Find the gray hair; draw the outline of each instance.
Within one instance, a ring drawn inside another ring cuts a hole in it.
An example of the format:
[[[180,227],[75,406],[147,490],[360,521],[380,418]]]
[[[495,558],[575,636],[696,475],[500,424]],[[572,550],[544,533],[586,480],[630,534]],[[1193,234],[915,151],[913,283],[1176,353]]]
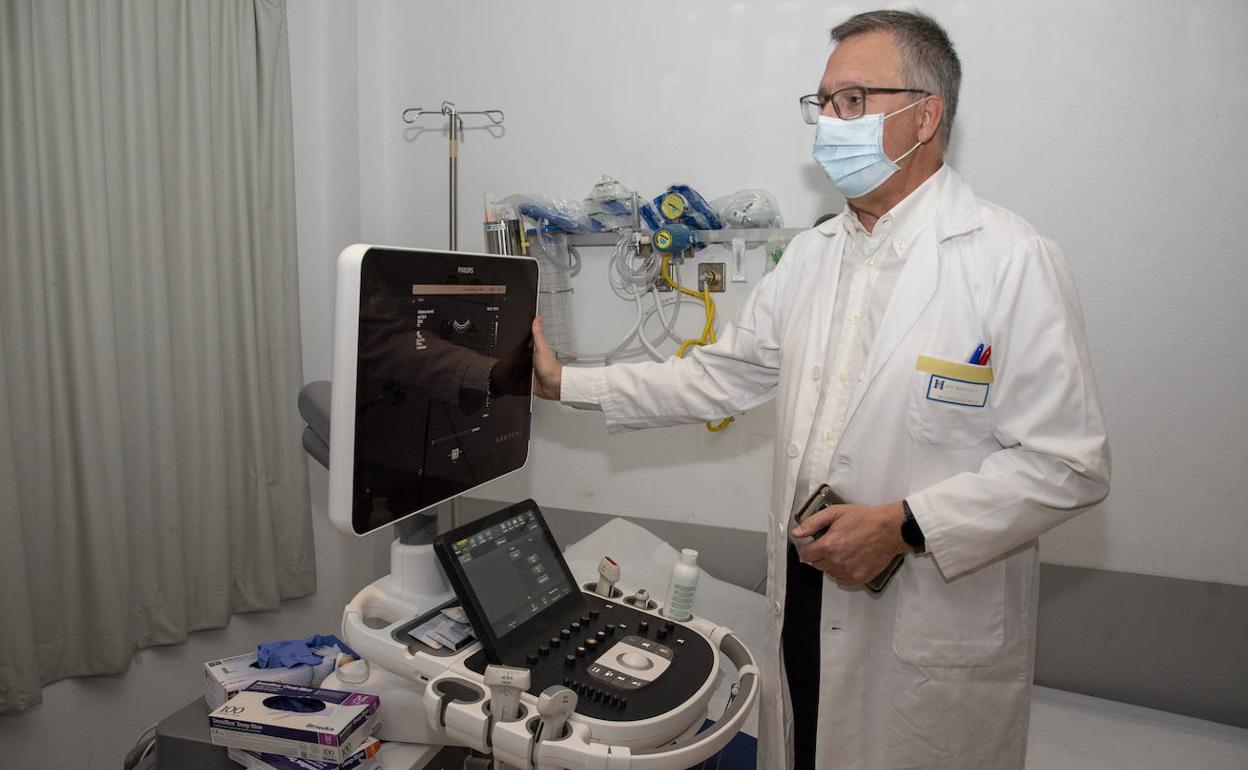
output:
[[[946,32],[932,17],[917,11],[880,10],[858,14],[831,29],[831,41],[836,44],[856,35],[881,30],[890,31],[900,52],[903,74],[907,81],[906,86],[925,90],[942,97],[945,107],[939,137],[942,148],[947,148],[958,101],[961,77],[961,65],[956,52]]]

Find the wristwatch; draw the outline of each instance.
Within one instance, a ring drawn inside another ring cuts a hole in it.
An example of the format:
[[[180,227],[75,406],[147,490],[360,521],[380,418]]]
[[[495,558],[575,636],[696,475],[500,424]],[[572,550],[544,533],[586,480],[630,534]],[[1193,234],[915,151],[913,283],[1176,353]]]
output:
[[[903,500],[904,518],[901,528],[901,536],[904,542],[911,547],[915,553],[924,553],[926,549],[925,537],[907,501]]]

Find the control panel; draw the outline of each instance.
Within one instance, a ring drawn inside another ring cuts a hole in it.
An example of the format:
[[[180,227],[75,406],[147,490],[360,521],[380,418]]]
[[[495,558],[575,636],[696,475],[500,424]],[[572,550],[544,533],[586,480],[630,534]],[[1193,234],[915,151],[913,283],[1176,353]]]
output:
[[[565,685],[579,694],[577,713],[609,721],[634,721],[658,716],[692,697],[716,671],[716,654],[707,640],[688,626],[587,592],[578,614],[562,615],[530,636],[531,643],[512,650],[501,661],[504,665],[528,668],[532,675],[530,693],[536,696],[551,685]],[[465,664],[473,672],[483,673],[488,662],[483,649],[469,657]]]

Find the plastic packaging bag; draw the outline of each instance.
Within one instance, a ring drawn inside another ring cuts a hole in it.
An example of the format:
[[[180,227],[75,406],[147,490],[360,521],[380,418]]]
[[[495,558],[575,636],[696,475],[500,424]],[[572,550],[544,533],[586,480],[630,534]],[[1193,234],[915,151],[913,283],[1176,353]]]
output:
[[[495,212],[510,209],[536,223],[539,230],[546,226],[552,226],[569,233],[581,233],[591,229],[591,224],[580,202],[543,194],[517,194],[500,200],[495,203]]]
[[[612,177],[603,175],[584,199],[584,209],[594,231],[616,231],[633,228],[633,205],[634,193]]]
[[[559,235],[540,234],[529,241],[529,254],[539,261],[538,314],[542,319],[545,335],[558,360],[567,361],[574,357],[571,327],[572,310],[571,303],[574,290],[571,280],[576,271],[569,266],[571,261],[566,236]]]
[[[713,200],[711,205],[718,214],[725,227],[734,228],[783,228],[783,220],[777,199],[770,191],[763,189],[744,189]]]

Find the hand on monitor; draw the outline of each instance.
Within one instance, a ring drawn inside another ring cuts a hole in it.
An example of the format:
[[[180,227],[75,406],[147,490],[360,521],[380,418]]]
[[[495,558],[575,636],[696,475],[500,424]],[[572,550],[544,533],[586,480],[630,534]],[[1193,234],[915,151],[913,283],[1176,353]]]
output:
[[[533,392],[535,396],[550,400],[560,400],[562,366],[557,360],[555,355],[545,338],[540,317],[535,317],[532,327],[534,343],[533,360],[534,375]]]
[[[490,372],[489,385],[491,395],[528,395],[533,375],[533,360],[531,340],[527,339],[505,352],[501,358],[493,364]]]

